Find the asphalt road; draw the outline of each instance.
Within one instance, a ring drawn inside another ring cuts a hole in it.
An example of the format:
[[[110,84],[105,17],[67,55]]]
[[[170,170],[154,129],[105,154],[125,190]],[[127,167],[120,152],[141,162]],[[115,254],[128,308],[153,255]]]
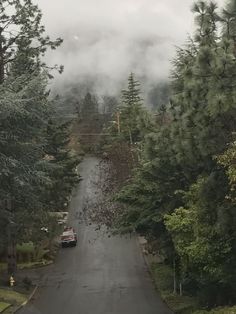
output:
[[[154,288],[148,272],[136,238],[114,236],[110,237],[102,230],[96,231],[94,226],[87,224],[81,220],[81,214],[85,205],[87,198],[94,198],[98,193],[98,188],[94,182],[94,178],[96,181],[96,167],[98,163],[97,158],[86,158],[80,166],[83,179],[80,183],[73,196],[71,202],[71,210],[70,219],[72,224],[77,231],[78,235],[78,247],[61,249],[55,264],[48,269],[41,279],[40,288],[35,299],[22,310],[18,313],[25,314],[171,314],[171,312],[161,300]]]

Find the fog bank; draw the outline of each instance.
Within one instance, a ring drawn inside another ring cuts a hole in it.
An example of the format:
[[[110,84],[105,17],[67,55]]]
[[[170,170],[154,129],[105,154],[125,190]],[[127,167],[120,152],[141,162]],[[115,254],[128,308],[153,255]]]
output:
[[[132,71],[146,84],[154,84],[169,77],[171,62],[175,54],[176,47],[184,44],[188,33],[192,33],[193,27],[193,15],[190,10],[193,0],[116,0],[35,0],[44,13],[43,21],[49,34],[53,37],[59,36],[64,38],[64,43],[60,48],[47,55],[47,61],[51,64],[57,63],[65,65],[65,70],[62,76],[56,76],[55,83],[60,88],[71,83],[88,81],[101,93],[116,93],[127,79],[128,74]],[[219,5],[225,1],[218,0]]]

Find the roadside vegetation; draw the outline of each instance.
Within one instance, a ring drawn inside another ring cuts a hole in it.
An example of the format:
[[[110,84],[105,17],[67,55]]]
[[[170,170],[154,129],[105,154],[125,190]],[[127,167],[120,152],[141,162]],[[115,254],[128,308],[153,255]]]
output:
[[[28,296],[27,294],[23,294],[15,291],[4,289],[0,289],[0,313],[4,312],[5,313],[14,313],[14,309],[15,311],[22,303],[26,302]]]
[[[188,39],[186,45],[177,49],[172,71],[169,102],[161,105],[154,115],[146,110],[141,96],[140,85],[132,73],[129,78],[127,90],[122,91],[122,99],[114,111],[113,124],[107,124],[106,131],[111,135],[105,138],[103,145],[104,157],[109,167],[111,181],[103,191],[107,191],[107,208],[100,206],[101,216],[107,217],[107,213],[111,215],[110,220],[115,231],[119,233],[136,231],[145,236],[150,245],[150,251],[160,257],[164,268],[159,265],[153,270],[153,275],[158,278],[159,272],[167,267],[172,277],[172,288],[167,290],[160,288],[162,294],[169,304],[173,303],[173,307],[182,300],[187,304],[195,300],[194,304],[205,310],[236,304],[236,256],[235,245],[236,241],[235,186],[236,181],[235,168],[235,156],[236,94],[235,90],[236,66],[235,38],[236,26],[236,11],[235,0],[230,0],[222,10],[214,2],[199,1],[194,4],[193,9],[195,20],[195,35]],[[235,313],[233,308],[214,310],[209,313]]]
[[[0,313],[4,312],[10,305],[9,303],[1,302],[0,303]]]
[[[168,306],[170,308],[176,313],[181,314],[186,314],[194,312],[199,306],[197,298],[192,296],[186,295],[186,294],[181,296],[173,291],[173,270],[168,264],[162,263],[153,263],[149,265],[152,277],[155,285],[162,298]]]
[[[54,238],[60,231],[57,221],[50,213],[60,211],[66,211],[72,189],[79,180],[79,176],[76,170],[79,160],[77,156],[69,146],[71,123],[58,116],[55,112],[57,101],[50,96],[48,85],[54,71],[62,72],[63,67],[56,65],[46,65],[42,59],[48,49],[55,49],[62,43],[62,39],[51,40],[45,33],[45,29],[41,22],[42,14],[37,5],[30,0],[2,0],[0,4],[0,18],[1,22],[0,35],[0,166],[0,228],[1,232],[0,243],[0,261],[8,264],[8,271],[13,274],[16,269],[16,256],[21,264],[28,264],[32,265],[52,259]]]

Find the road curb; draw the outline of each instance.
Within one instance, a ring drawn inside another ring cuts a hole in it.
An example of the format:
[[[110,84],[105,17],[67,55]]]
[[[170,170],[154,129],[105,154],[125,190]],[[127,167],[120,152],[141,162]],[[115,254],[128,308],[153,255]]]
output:
[[[39,287],[37,284],[34,289],[26,301],[25,301],[20,305],[18,307],[13,313],[17,313],[17,312],[28,304],[31,300],[37,291]]]

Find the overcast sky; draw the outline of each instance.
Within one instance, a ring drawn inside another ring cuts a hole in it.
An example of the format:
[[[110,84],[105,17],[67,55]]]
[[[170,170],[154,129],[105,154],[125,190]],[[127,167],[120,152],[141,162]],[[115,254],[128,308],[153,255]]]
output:
[[[61,36],[64,40],[62,47],[48,56],[49,62],[63,64],[66,72],[56,81],[60,86],[66,82],[83,80],[87,77],[96,79],[97,88],[103,91],[119,88],[120,82],[125,81],[131,70],[151,83],[168,78],[171,60],[175,54],[175,46],[183,45],[187,37],[187,34],[192,32],[193,26],[193,16],[190,10],[193,0],[35,0],[44,13],[43,21],[46,26],[47,33],[53,36]],[[226,1],[216,0],[219,5]]]

